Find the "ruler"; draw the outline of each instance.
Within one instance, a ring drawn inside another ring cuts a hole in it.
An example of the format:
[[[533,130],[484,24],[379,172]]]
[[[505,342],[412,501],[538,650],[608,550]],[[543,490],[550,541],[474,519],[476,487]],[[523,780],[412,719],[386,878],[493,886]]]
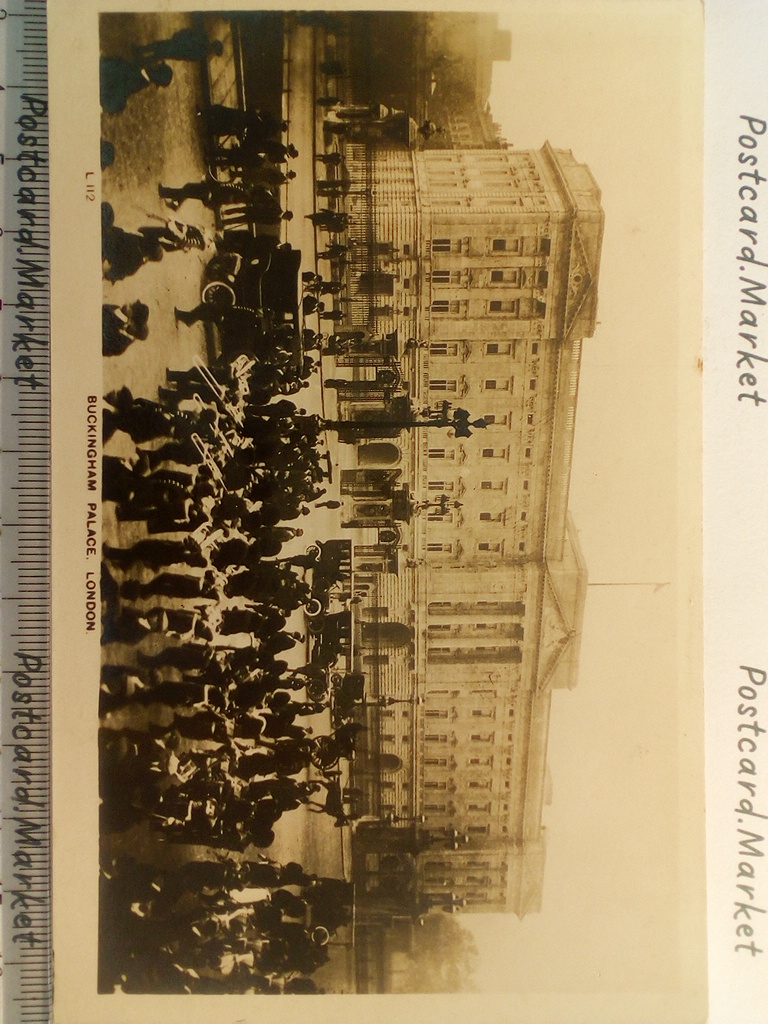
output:
[[[0,649],[2,669],[0,696],[2,815],[0,842],[2,861],[2,1018],[6,1024],[43,1024],[51,1019],[52,973],[50,799],[51,788],[50,565],[50,289],[49,168],[46,17],[45,0],[0,0],[0,114],[2,121],[0,256],[3,289],[0,293],[0,439],[3,445],[0,466]]]

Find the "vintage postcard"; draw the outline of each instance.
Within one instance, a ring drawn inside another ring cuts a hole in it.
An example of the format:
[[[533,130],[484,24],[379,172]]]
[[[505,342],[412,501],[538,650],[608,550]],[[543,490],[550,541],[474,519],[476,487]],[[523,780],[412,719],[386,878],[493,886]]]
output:
[[[220,1021],[397,1019],[522,1021],[696,1024],[706,1019],[703,721],[701,674],[701,254],[703,17],[698,3],[583,0],[410,10],[78,1],[50,9],[54,272],[54,598],[56,1022]]]

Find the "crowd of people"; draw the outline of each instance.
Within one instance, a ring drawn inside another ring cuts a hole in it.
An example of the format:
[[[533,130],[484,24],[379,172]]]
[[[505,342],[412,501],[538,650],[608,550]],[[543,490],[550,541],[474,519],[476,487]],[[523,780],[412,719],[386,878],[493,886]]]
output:
[[[342,880],[308,874],[294,861],[282,865],[265,858],[240,863],[224,858],[186,861],[171,870],[159,869],[128,856],[107,861],[102,871],[100,899],[102,927],[99,990],[112,991],[118,984],[125,993],[276,994],[307,994],[323,991],[310,976],[329,959],[327,945],[340,927],[350,924],[352,916],[352,885]]]
[[[342,649],[337,620],[349,612],[327,614],[328,631],[314,626],[311,638],[291,627],[290,618],[343,580],[316,543],[304,554],[284,555],[282,546],[303,534],[300,523],[326,492],[321,424],[287,397],[303,384],[311,365],[263,356],[223,358],[212,366],[171,373],[157,401],[134,397],[127,388],[107,396],[104,417],[105,442],[121,430],[135,443],[133,458],[104,455],[103,499],[113,503],[118,524],[142,523],[141,537],[128,546],[104,545],[102,593],[104,660],[100,693],[101,831],[106,836],[140,826],[161,841],[244,855],[273,844],[275,824],[283,814],[299,807],[332,814],[339,825],[347,822],[340,796],[338,759],[352,756],[359,725],[350,719],[317,736],[307,721],[327,711],[328,697],[316,699],[307,691],[336,661]],[[181,939],[172,962],[195,971]],[[257,921],[264,908],[261,904],[247,919]]]
[[[320,543],[297,545],[313,506],[338,507],[327,495],[329,467],[321,420],[301,406],[301,397],[314,379],[322,337],[300,324],[299,315],[314,312],[333,322],[344,317],[321,301],[338,296],[339,284],[310,271],[303,276],[304,301],[296,297],[290,247],[279,242],[279,226],[293,215],[281,205],[280,190],[296,176],[286,165],[299,154],[283,137],[288,125],[266,112],[212,105],[200,112],[212,167],[221,177],[174,186],[159,183],[159,194],[173,213],[192,198],[219,212],[224,204],[243,207],[215,236],[169,217],[132,233],[117,226],[109,203],[102,210],[104,279],[120,281],[173,251],[211,250],[205,282],[218,288],[191,310],[175,309],[177,322],[215,328],[220,358],[169,372],[156,398],[138,397],[125,385],[104,397],[102,498],[114,514],[117,534],[103,547],[100,713],[100,825],[102,837],[100,990],[135,992],[317,992],[310,975],[328,959],[327,942],[351,918],[352,886],[342,880],[310,876],[297,864],[266,859],[280,817],[301,807],[348,824],[340,762],[353,757],[359,723],[331,711],[327,679],[348,640],[351,594],[343,590],[344,572]],[[171,84],[170,60],[200,60],[221,50],[195,28],[135,50],[133,59],[102,58],[102,105],[106,113],[118,113],[138,89]],[[151,331],[146,303],[103,306],[104,355],[118,356]],[[348,220],[330,210],[312,220],[327,231],[343,231]],[[135,835],[149,851],[163,843],[164,858],[128,854]],[[339,261],[348,248],[335,239],[323,257]],[[331,590],[343,603],[330,610]]]

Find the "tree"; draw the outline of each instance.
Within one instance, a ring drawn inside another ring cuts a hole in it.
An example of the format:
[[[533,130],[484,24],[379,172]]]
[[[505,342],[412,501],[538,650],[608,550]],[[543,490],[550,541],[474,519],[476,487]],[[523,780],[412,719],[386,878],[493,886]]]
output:
[[[473,935],[459,923],[457,917],[440,911],[434,911],[424,918],[423,926],[414,928],[414,944],[409,971],[403,978],[401,991],[412,993],[476,991],[474,979],[478,954]]]

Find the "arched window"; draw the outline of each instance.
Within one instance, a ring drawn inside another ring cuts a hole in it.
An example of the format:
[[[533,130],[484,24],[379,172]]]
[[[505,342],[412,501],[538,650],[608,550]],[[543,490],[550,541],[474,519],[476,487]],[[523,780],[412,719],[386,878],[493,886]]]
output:
[[[381,772],[394,773],[401,771],[403,767],[403,763],[400,757],[393,753],[382,753],[379,758],[380,768]]]
[[[401,453],[397,445],[390,442],[373,442],[359,445],[357,449],[359,465],[370,466],[376,465],[383,466],[391,466],[396,464],[400,461]]]

